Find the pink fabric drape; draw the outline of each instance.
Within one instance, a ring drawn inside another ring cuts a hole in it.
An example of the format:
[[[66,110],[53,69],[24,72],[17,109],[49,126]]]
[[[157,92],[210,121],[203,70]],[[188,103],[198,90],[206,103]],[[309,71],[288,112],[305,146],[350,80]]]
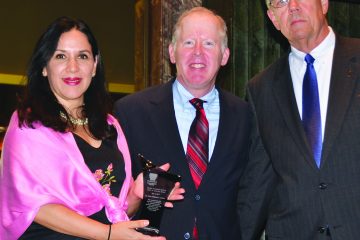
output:
[[[118,197],[109,196],[96,180],[84,161],[82,156],[71,133],[60,133],[36,123],[34,129],[26,127],[18,128],[18,114],[15,112],[12,117],[5,136],[3,150],[0,163],[0,235],[0,239],[17,239],[33,221],[35,216],[42,205],[52,203],[61,204],[84,216],[92,215],[105,207],[106,213],[109,220],[114,223],[120,221],[128,220],[126,198],[132,181],[130,156],[127,143],[120,125],[113,116],[108,115],[108,123],[114,125],[118,134],[117,144],[124,157],[126,177]]]

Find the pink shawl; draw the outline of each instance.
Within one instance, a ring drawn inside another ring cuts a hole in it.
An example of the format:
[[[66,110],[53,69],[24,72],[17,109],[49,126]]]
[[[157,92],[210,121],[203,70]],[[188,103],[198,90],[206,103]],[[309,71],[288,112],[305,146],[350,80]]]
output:
[[[12,116],[5,136],[2,155],[0,161],[0,239],[16,239],[21,236],[32,222],[40,207],[45,204],[54,203],[64,205],[81,215],[88,216],[93,214],[105,207],[107,218],[114,223],[120,221],[128,220],[126,198],[132,181],[130,156],[127,143],[120,125],[113,116],[108,115],[108,123],[114,125],[118,133],[117,145],[124,156],[126,177],[121,190],[119,197],[109,196],[95,178],[85,163],[81,154],[71,133],[59,133],[40,124],[34,124],[35,129],[26,127],[18,128],[18,114],[15,112]]]

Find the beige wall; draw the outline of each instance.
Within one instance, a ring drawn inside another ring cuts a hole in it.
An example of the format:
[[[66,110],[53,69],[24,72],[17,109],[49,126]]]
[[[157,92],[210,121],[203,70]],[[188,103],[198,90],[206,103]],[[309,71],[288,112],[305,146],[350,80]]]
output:
[[[134,0],[105,0],[101,1],[87,0],[16,0],[8,1],[2,0],[0,4],[0,51],[1,55],[0,60],[0,84],[9,81],[12,83],[18,81],[18,77],[25,74],[27,64],[33,48],[38,38],[52,20],[60,16],[67,15],[85,20],[90,26],[97,38],[100,49],[104,60],[107,79],[112,85],[111,89],[115,92],[131,92],[134,81]]]

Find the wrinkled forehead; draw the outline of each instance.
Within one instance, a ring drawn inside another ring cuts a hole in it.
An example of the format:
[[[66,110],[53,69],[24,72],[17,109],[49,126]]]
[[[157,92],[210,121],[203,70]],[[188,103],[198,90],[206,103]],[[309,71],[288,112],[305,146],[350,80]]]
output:
[[[194,34],[199,34],[206,35],[214,37],[220,37],[222,31],[221,24],[218,18],[212,14],[200,12],[196,12],[190,14],[182,19],[182,20],[179,27],[180,32],[180,36],[184,36]]]

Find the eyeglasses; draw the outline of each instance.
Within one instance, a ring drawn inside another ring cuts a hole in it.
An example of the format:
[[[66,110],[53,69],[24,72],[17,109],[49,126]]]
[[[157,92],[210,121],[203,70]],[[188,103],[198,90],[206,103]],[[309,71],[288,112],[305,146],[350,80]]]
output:
[[[274,7],[275,8],[281,8],[285,6],[289,3],[289,0],[270,0],[270,6]]]

